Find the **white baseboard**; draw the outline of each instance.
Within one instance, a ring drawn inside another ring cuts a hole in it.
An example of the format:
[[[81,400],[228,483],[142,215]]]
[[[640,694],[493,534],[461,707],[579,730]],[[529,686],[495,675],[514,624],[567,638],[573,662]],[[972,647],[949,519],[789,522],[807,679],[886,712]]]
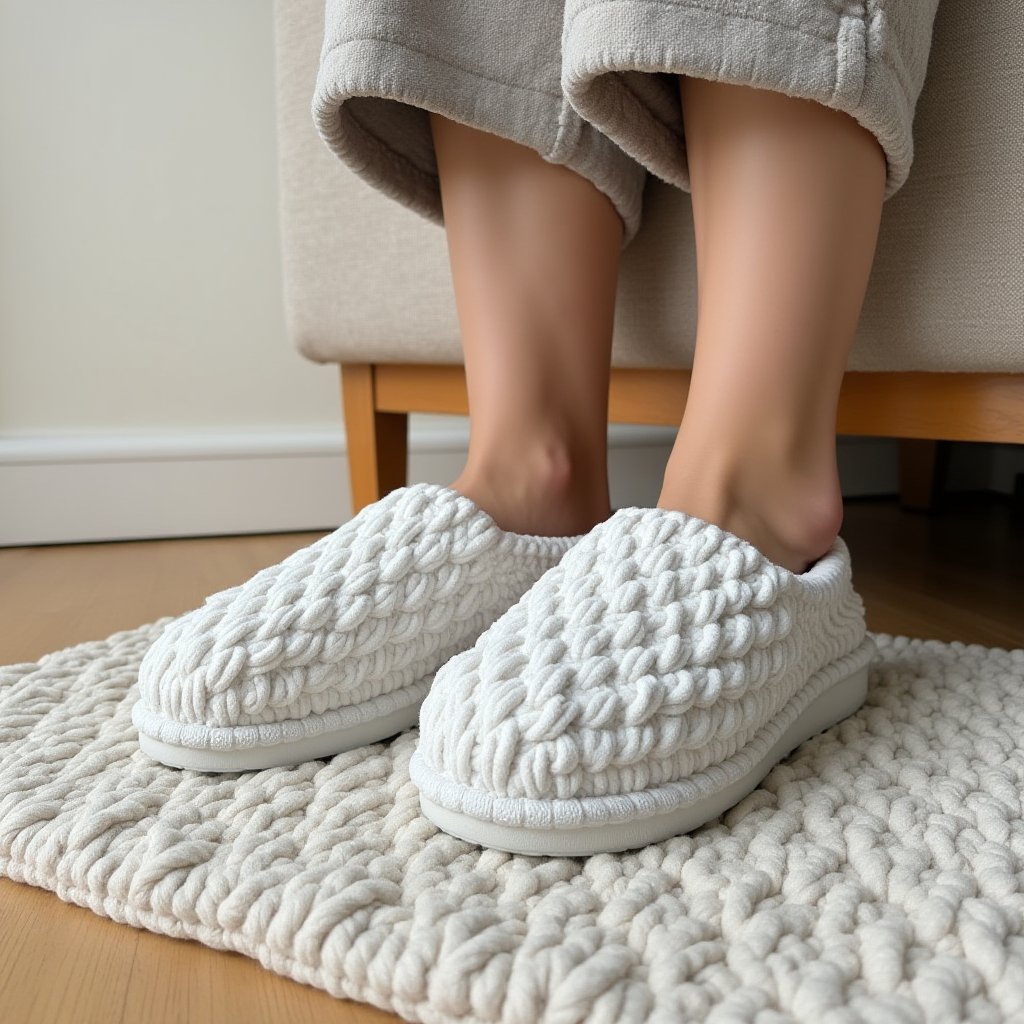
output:
[[[338,525],[348,501],[343,434],[339,431],[290,431],[166,433],[0,439],[0,545],[18,545],[314,529]]]
[[[0,435],[0,546],[333,529],[350,515],[346,442],[340,423],[337,429],[299,429],[83,435]],[[613,506],[654,504],[673,432],[667,429],[613,425],[608,439]],[[450,481],[461,469],[468,437],[464,419],[441,424],[414,419],[410,435],[410,480]],[[840,446],[845,493],[882,493],[895,489],[895,459],[890,441],[858,441]]]

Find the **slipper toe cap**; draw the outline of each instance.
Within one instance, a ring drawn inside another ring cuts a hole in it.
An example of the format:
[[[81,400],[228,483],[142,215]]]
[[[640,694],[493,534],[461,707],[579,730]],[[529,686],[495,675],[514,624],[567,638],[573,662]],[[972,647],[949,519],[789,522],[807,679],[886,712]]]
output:
[[[501,601],[502,583],[490,567],[503,532],[469,500],[445,487],[422,484],[392,492],[331,534],[258,573],[241,585],[213,594],[201,606],[172,621],[143,658],[139,678],[141,704],[168,721],[214,727],[249,725],[314,715],[406,685],[444,660],[454,639],[474,626],[474,618]]]

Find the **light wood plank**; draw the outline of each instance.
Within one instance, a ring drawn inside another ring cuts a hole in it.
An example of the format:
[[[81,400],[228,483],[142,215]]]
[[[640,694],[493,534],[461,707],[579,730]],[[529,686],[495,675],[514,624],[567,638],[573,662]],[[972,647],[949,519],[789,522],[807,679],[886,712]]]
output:
[[[847,373],[843,383],[836,429],[840,434],[948,440],[1024,443],[1024,374],[866,373]],[[462,365],[391,364],[377,367],[376,396],[379,410],[467,414],[469,408]],[[610,422],[677,425],[682,417],[689,385],[689,370],[616,368],[612,370],[609,400]]]
[[[841,434],[946,440],[1024,443],[1024,374],[890,373],[850,373],[845,376],[841,395],[838,429]]]

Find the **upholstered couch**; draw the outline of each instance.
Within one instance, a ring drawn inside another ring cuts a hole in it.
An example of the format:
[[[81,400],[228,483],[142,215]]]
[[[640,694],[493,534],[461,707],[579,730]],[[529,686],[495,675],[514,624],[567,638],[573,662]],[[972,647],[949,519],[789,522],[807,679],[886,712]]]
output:
[[[942,0],[935,25],[928,77],[916,111],[914,164],[909,181],[886,205],[874,268],[841,401],[838,429],[841,433],[917,439],[916,453],[928,462],[933,440],[1024,441],[1024,8],[1007,0]],[[354,507],[358,508],[405,481],[407,417],[410,412],[465,413],[466,393],[444,230],[366,185],[330,152],[314,129],[310,108],[323,34],[323,0],[276,0],[275,15],[280,192],[287,327],[294,346],[312,361],[340,364]],[[684,406],[695,331],[696,295],[692,221],[688,194],[649,176],[643,229],[623,254],[613,355],[610,419],[619,422],[676,424]]]

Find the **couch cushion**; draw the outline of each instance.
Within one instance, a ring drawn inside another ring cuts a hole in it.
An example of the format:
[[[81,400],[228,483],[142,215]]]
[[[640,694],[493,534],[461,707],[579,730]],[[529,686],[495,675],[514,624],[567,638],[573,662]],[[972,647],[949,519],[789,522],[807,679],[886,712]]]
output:
[[[878,250],[851,360],[857,370],[1024,371],[1024,94],[1024,8],[995,0],[948,0],[939,6],[927,79],[917,107],[914,163],[908,182],[885,205]],[[365,184],[330,152],[315,130],[310,110],[324,24],[322,0],[276,0],[275,11],[281,215],[286,316],[290,339],[305,356],[317,361],[461,363],[458,328],[443,229]],[[695,263],[689,195],[649,176],[644,199],[644,226],[623,255],[613,356],[615,366],[687,367],[691,364],[696,311]]]

